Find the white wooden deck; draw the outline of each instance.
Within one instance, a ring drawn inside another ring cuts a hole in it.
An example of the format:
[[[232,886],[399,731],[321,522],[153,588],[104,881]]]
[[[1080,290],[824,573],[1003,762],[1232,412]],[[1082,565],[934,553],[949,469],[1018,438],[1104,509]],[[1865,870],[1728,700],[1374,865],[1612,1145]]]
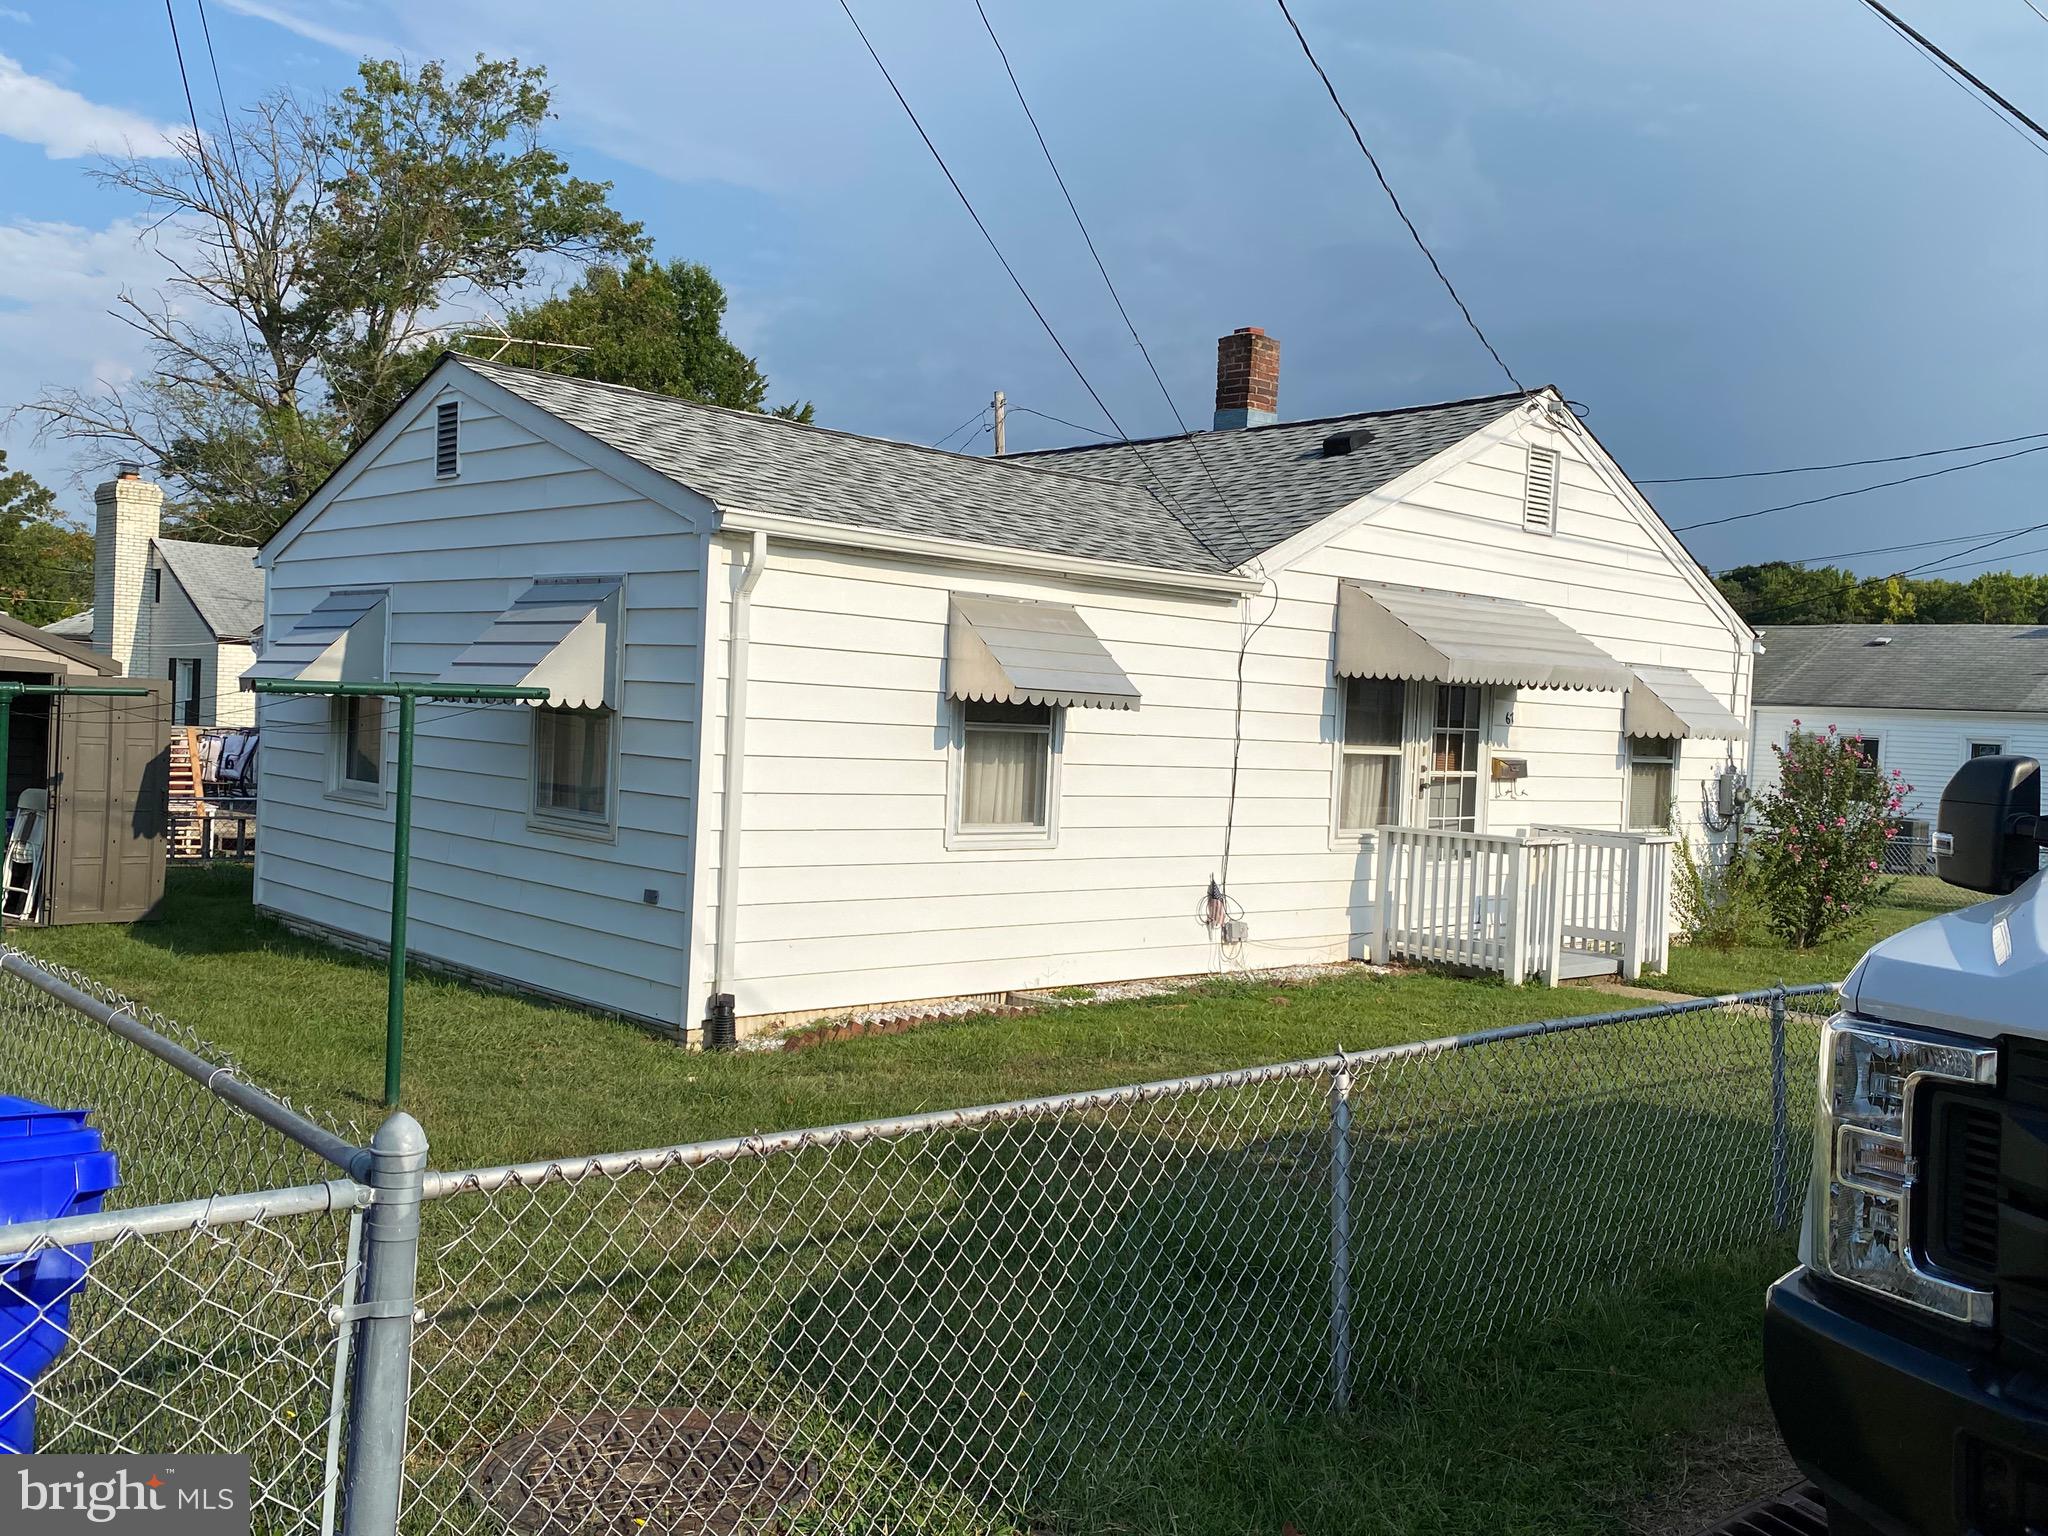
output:
[[[1546,826],[1510,836],[1382,826],[1377,833],[1378,923],[1373,956],[1499,973],[1515,985],[1534,976],[1553,986],[1565,980],[1607,974],[1633,979],[1645,970],[1660,971],[1668,964],[1671,836]]]

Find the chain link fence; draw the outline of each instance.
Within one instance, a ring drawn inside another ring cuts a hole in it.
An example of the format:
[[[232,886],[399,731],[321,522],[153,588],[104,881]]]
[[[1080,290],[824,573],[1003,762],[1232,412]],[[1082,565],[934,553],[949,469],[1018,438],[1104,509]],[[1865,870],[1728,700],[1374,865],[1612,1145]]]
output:
[[[1833,1006],[1831,988],[1747,994],[1100,1092],[561,1162],[392,1177],[347,1138],[304,1120],[123,1006],[9,956],[0,983],[0,1089],[89,1107],[153,1208],[0,1231],[0,1253],[90,1257],[64,1325],[70,1346],[35,1387],[44,1449],[245,1450],[255,1459],[262,1531],[370,1530],[379,1478],[421,1536],[1092,1530],[1153,1460],[1280,1423],[1399,1401],[1432,1373],[1481,1361],[1589,1300],[1711,1256],[1785,1245],[1806,1177],[1818,1023]],[[377,1436],[410,1425],[403,1465],[376,1460]]]

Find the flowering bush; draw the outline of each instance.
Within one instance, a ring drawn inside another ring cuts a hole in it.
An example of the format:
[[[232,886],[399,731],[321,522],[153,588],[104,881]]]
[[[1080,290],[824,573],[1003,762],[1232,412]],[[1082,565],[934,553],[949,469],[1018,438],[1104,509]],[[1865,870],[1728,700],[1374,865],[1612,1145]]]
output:
[[[1785,747],[1774,747],[1779,769],[1779,786],[1763,796],[1757,808],[1758,836],[1753,849],[1754,869],[1769,924],[1788,943],[1804,949],[1842,930],[1877,899],[1887,884],[1880,871],[1885,844],[1898,830],[1898,813],[1911,789],[1897,769],[1887,774],[1865,757],[1860,736],[1840,734],[1832,725],[1823,733],[1805,732],[1797,721]]]

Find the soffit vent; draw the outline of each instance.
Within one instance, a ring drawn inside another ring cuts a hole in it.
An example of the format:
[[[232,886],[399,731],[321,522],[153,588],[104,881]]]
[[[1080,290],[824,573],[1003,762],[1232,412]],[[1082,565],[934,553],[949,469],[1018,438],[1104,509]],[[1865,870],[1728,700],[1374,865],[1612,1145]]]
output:
[[[436,431],[436,477],[453,477],[458,471],[459,429],[459,403],[451,399],[440,403],[437,408]]]
[[[1532,445],[1527,450],[1523,514],[1523,524],[1526,530],[1547,535],[1555,532],[1560,466],[1560,455],[1558,449]]]

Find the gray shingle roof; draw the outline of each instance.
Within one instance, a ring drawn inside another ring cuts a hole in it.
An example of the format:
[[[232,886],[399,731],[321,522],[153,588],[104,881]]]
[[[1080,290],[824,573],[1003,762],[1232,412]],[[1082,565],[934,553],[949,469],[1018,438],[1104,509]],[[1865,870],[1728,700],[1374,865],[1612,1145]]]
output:
[[[263,575],[255,565],[255,548],[159,538],[153,541],[164,563],[219,640],[248,640],[263,623]]]
[[[62,639],[89,641],[93,633],[93,608],[87,607],[79,612],[41,627],[44,632]]]
[[[1992,713],[2048,713],[2048,625],[1816,625],[1774,628],[1763,632],[1764,653],[1756,664],[1755,699],[1758,704],[1806,707],[1924,709]]]
[[[833,431],[762,415],[708,406],[646,391],[462,358],[457,363],[658,472],[726,507],[885,530],[1184,571],[1223,572],[1231,565],[1209,550],[1150,493],[1132,485],[1037,461],[983,459]]]
[[[1242,564],[1422,463],[1505,414],[1521,397],[1513,394],[1155,440],[1052,450],[1015,456],[1019,461],[1146,485],[1159,484],[1210,544],[1234,564]],[[1332,435],[1361,428],[1371,432],[1370,441],[1341,457],[1323,458],[1322,443]]]

